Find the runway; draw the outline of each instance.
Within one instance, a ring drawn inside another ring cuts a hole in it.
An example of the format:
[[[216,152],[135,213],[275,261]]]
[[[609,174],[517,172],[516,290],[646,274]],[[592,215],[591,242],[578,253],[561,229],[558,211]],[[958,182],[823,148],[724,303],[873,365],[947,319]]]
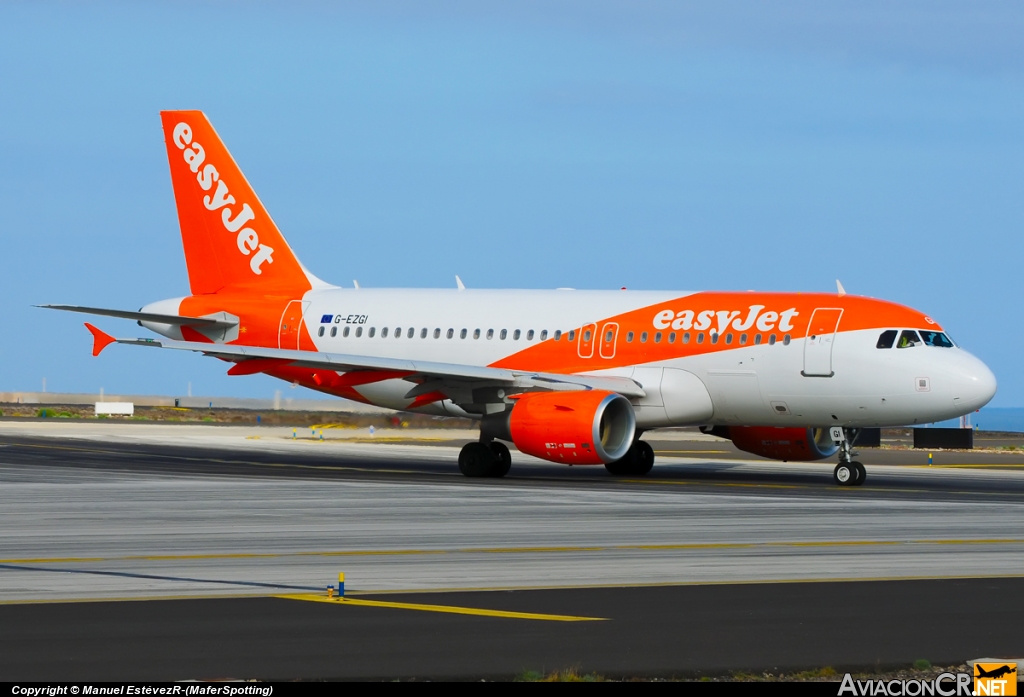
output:
[[[0,424],[0,625],[76,619],[85,635],[101,629],[96,617],[109,617],[112,625],[182,615],[239,617],[241,607],[259,607],[259,613],[283,613],[281,632],[301,632],[305,615],[339,608],[296,609],[322,605],[266,597],[320,593],[343,572],[353,598],[403,598],[419,604],[458,604],[497,609],[510,597],[528,612],[594,616],[618,629],[551,628],[560,623],[507,618],[540,646],[571,635],[580,648],[601,632],[621,633],[622,641],[644,645],[642,618],[664,613],[678,624],[709,611],[726,627],[754,625],[795,632],[784,653],[733,651],[715,663],[670,658],[667,648],[656,661],[597,661],[602,670],[664,671],[814,664],[819,654],[801,649],[806,638],[833,626],[851,599],[867,592],[893,616],[910,612],[926,587],[939,604],[927,610],[957,629],[935,636],[950,660],[968,660],[970,650],[999,654],[1020,646],[963,642],[956,614],[980,598],[1018,598],[1024,566],[1024,472],[1010,455],[984,469],[941,456],[950,467],[868,464],[869,482],[860,489],[834,486],[831,463],[772,463],[744,458],[710,441],[657,441],[657,451],[686,451],[686,458],[661,455],[650,478],[614,480],[601,468],[561,468],[514,453],[512,473],[503,480],[466,480],[455,466],[458,449],[447,441],[424,443],[292,440],[280,432],[194,426],[89,425],[88,429]],[[508,662],[453,662],[437,673],[411,661],[400,666],[381,660],[364,664],[362,677],[431,675],[510,674]],[[831,645],[828,664],[941,658],[939,654],[913,655],[932,641],[921,623],[903,642],[870,659],[850,646]],[[451,622],[468,622],[485,634],[499,617],[453,619],[444,613],[346,606],[345,617],[400,616],[434,636]],[[328,676],[329,661],[311,672],[282,658],[274,677]],[[39,602],[176,597],[205,600],[57,604]],[[405,635],[400,627],[374,632],[359,624],[367,638]],[[581,650],[548,654],[561,660],[597,655]],[[791,609],[760,621],[755,617],[779,603]],[[0,640],[14,646],[24,634],[6,629]],[[1007,600],[1006,621],[1016,623],[1018,606]],[[805,592],[816,598],[802,616],[799,601]],[[243,660],[233,677],[256,676]],[[712,607],[701,593],[724,593]],[[686,631],[669,644],[683,648]],[[522,660],[538,654],[514,649]]]

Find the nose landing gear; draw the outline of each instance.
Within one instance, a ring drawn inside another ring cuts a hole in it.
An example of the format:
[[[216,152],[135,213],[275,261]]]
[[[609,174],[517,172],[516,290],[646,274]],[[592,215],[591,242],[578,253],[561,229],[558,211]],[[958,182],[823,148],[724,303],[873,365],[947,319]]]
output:
[[[861,486],[866,479],[866,469],[862,463],[852,460],[853,453],[852,446],[859,434],[859,429],[842,429],[843,438],[837,442],[839,446],[839,462],[834,471],[834,481],[841,486]],[[840,430],[836,427],[832,430]]]

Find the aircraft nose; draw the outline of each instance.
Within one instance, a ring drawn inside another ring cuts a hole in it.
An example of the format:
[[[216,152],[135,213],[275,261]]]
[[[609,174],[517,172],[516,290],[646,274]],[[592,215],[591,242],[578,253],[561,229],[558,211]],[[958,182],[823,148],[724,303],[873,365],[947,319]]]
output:
[[[964,414],[979,409],[991,400],[997,391],[997,381],[991,370],[979,359],[964,351],[958,363],[952,386],[954,403]]]

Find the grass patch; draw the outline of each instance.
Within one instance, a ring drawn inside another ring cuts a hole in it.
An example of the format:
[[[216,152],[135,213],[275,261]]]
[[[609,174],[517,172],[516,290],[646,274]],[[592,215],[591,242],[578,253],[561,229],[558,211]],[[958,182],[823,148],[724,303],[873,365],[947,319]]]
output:
[[[929,660],[923,659],[919,659],[914,661],[913,666],[915,670],[921,671],[925,671],[931,669],[932,665]]]
[[[570,668],[545,674],[543,672],[531,670],[524,671],[515,677],[515,681],[520,682],[604,682],[604,677],[593,673],[583,674],[576,668]]]

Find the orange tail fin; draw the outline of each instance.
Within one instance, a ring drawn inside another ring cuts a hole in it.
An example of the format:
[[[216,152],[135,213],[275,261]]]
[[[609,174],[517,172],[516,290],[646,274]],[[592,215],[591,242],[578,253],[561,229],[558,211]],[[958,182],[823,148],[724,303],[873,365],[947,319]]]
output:
[[[108,346],[116,341],[116,339],[89,323],[83,323],[93,336],[94,343],[92,356],[97,356]]]
[[[161,116],[192,295],[212,294],[225,289],[249,289],[260,292],[283,291],[297,297],[312,287],[314,279],[303,268],[203,112],[199,111],[162,111]]]

